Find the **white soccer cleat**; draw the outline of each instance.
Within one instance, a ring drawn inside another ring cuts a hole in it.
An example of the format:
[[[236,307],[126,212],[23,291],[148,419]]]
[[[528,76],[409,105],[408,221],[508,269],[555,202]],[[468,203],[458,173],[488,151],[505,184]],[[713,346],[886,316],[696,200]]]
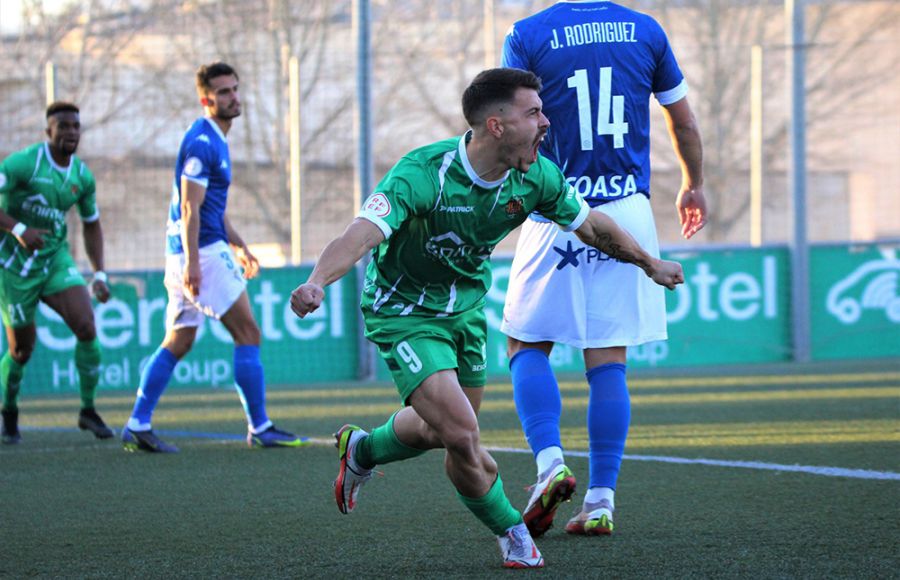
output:
[[[339,450],[340,464],[338,476],[333,482],[337,506],[342,513],[348,514],[356,507],[356,500],[360,489],[373,475],[373,470],[360,467],[353,457],[356,444],[361,440],[368,436],[367,432],[354,425],[343,425],[335,435],[336,439],[336,446]]]
[[[610,535],[614,529],[613,518],[613,509],[609,501],[604,499],[595,504],[590,504],[582,506],[581,510],[566,523],[565,530],[567,533],[579,535]]]
[[[523,514],[524,523],[533,537],[539,537],[552,527],[554,517],[558,508],[563,502],[568,501],[575,492],[576,481],[572,471],[562,463],[558,463],[549,469],[544,475],[534,486],[532,495]]]
[[[508,529],[504,535],[497,538],[503,559],[503,567],[508,568],[539,568],[544,566],[544,560],[524,523],[522,523]]]

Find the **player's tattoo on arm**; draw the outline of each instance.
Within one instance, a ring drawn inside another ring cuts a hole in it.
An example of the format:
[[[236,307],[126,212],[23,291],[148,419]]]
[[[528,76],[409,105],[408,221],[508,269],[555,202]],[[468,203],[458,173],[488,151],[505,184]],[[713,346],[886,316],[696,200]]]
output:
[[[639,267],[649,275],[652,271],[653,267],[650,256],[645,252],[632,240],[630,245],[627,240],[616,239],[617,237],[608,232],[593,229],[588,239],[581,239],[586,243],[595,247],[603,252],[611,258],[618,261],[633,264]]]

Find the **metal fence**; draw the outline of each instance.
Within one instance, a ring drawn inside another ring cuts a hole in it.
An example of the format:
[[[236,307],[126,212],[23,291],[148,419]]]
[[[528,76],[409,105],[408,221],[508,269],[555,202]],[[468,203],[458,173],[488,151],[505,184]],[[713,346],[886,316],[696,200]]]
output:
[[[118,2],[72,2],[64,12],[42,11],[40,2],[23,1],[23,22],[15,27],[0,21],[0,157],[43,138],[43,109],[50,93],[81,105],[84,135],[79,152],[96,174],[109,270],[160,269],[174,158],[183,131],[201,112],[192,83],[197,65],[219,59],[232,63],[240,73],[245,112],[230,132],[235,181],[229,203],[232,221],[268,264],[313,259],[353,216],[360,196],[359,135],[371,134],[373,175],[376,180],[408,149],[464,131],[458,98],[469,80],[499,54],[504,32],[512,22],[552,3],[520,0],[460,0],[452,3],[423,0],[264,0],[221,1],[122,0]],[[706,189],[714,221],[696,243],[748,243],[751,236],[751,182],[758,171],[762,243],[791,240],[792,206],[787,184],[789,108],[786,76],[785,13],[780,1],[663,0],[625,3],[655,16],[665,27],[691,87],[689,98],[698,115],[705,146]],[[900,146],[900,25],[900,6],[895,2],[808,2],[806,6],[809,237],[814,241],[860,241],[900,236],[900,168],[895,159]],[[654,113],[654,207],[663,245],[680,245],[672,203],[680,178],[661,116]],[[359,53],[371,60],[371,115],[358,116]],[[754,109],[759,117],[759,165],[752,165],[751,117]],[[291,222],[291,186],[299,190],[300,224]],[[363,23],[371,30],[369,52],[357,50]],[[762,57],[758,76],[751,75],[753,46]],[[80,239],[72,247],[85,266]],[[292,160],[291,127],[299,143]],[[755,109],[750,96],[755,85],[760,96]],[[499,251],[513,249],[510,240]]]

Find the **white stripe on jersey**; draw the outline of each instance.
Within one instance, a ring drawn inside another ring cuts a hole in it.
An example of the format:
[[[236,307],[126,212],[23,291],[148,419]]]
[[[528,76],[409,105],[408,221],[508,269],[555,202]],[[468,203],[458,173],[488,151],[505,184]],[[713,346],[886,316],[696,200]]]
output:
[[[688,85],[686,80],[682,78],[682,81],[675,87],[669,90],[654,94],[660,105],[667,105],[672,104],[680,100],[686,96],[688,92]]]
[[[395,282],[390,289],[390,290],[380,297],[378,296],[381,292],[381,288],[376,289],[376,299],[373,303],[373,312],[377,312],[391,297],[404,276],[401,275]]]
[[[24,277],[28,274],[36,256],[37,256],[37,250],[35,250],[29,258],[25,262],[20,272],[20,276]]]

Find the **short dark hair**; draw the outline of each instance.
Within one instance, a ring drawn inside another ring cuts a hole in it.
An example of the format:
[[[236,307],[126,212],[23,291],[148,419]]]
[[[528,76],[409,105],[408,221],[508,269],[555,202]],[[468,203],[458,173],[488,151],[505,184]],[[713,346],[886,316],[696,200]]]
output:
[[[79,109],[74,103],[63,101],[55,101],[48,106],[46,110],[46,119],[48,119],[54,115],[61,112],[69,112],[80,113]]]
[[[542,85],[541,79],[532,72],[515,68],[496,68],[483,71],[477,75],[465,90],[462,97],[462,104],[463,114],[468,124],[473,128],[484,121],[484,114],[488,108],[497,104],[510,103],[514,100],[516,90],[520,88],[527,88],[540,92]]]
[[[198,93],[202,95],[208,93],[211,89],[211,80],[218,77],[223,76],[232,75],[239,80],[239,76],[232,66],[220,61],[209,64],[200,66],[196,73],[196,86]]]

